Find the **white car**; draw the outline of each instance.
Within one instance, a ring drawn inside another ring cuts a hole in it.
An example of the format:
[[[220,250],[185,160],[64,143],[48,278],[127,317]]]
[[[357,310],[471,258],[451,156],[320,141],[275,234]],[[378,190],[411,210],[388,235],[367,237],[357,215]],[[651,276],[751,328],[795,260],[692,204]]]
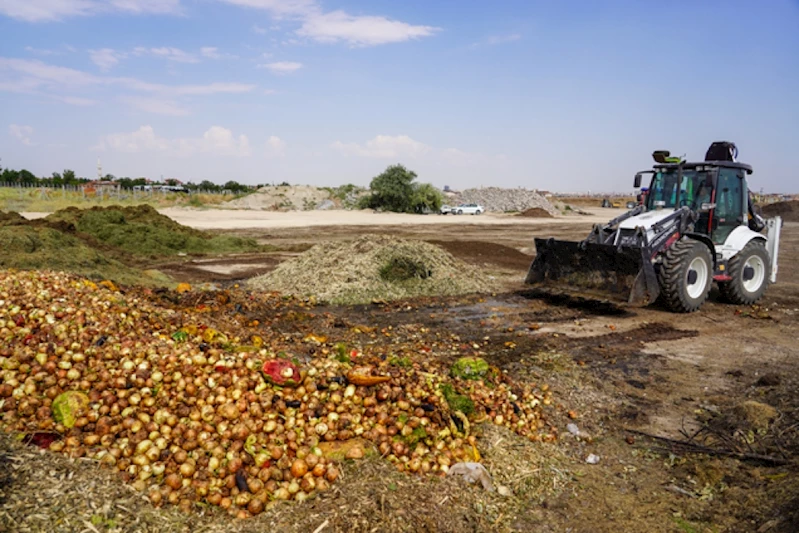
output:
[[[439,213],[445,215],[452,213],[452,207],[446,204],[445,204],[441,206]]]
[[[468,204],[461,204],[457,206],[452,208],[451,212],[458,215],[465,214],[479,215],[485,212],[485,208],[478,204],[470,203]]]

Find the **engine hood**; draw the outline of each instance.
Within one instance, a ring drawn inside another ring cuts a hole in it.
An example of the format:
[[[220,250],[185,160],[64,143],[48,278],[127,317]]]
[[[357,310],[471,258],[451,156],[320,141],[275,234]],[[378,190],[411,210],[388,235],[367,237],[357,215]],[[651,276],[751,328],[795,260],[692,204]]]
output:
[[[646,212],[631,218],[625,220],[619,223],[619,229],[634,229],[640,226],[646,229],[659,222],[675,212],[677,209],[671,208],[669,209],[662,209]]]

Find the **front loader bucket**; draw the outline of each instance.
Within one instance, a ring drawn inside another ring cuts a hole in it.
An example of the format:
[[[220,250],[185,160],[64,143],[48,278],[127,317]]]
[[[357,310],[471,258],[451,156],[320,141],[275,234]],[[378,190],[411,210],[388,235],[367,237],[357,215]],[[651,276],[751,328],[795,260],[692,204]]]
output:
[[[528,272],[525,283],[539,287],[545,290],[553,290],[624,302],[631,305],[644,306],[654,302],[659,293],[659,287],[653,265],[641,247],[618,247],[610,245],[535,238],[537,255]]]

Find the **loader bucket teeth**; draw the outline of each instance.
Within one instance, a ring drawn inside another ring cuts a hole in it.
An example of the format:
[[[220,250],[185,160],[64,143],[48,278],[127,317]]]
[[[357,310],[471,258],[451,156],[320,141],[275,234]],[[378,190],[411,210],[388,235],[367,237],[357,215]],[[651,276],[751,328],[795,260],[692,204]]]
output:
[[[659,294],[659,287],[654,267],[642,248],[632,247],[619,247],[608,245],[583,242],[560,241],[553,239],[540,239],[535,239],[537,255],[528,272],[525,283],[550,292],[563,292],[623,302],[636,306],[646,306],[653,302]]]

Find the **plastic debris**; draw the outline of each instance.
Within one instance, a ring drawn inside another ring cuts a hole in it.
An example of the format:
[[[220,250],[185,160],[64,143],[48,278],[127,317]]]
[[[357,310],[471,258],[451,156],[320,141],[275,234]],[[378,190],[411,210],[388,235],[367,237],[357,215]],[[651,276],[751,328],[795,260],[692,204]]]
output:
[[[447,475],[461,475],[467,482],[471,483],[480,482],[485,490],[492,491],[494,490],[490,475],[484,466],[481,463],[468,462],[464,463],[458,463],[454,465],[448,470]]]

